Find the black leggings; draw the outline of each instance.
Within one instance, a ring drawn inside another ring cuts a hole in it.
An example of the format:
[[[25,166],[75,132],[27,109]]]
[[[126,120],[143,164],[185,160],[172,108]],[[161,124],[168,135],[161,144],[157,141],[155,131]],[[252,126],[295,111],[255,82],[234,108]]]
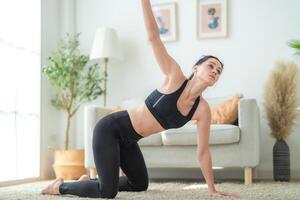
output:
[[[134,130],[127,111],[126,110],[113,113],[106,116],[97,122],[93,135],[93,150],[94,160],[99,178],[99,180],[88,180],[64,183],[60,186],[59,190],[61,194],[70,194],[82,197],[103,198],[113,198],[117,195],[118,191],[145,191],[148,187],[148,175],[143,156],[137,143],[138,140],[143,137]],[[126,175],[119,177],[119,166]]]

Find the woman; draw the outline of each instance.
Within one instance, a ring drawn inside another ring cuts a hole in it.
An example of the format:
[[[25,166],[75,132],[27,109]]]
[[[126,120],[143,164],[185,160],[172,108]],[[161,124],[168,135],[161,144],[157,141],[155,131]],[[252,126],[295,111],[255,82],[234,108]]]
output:
[[[57,179],[41,192],[44,194],[71,194],[83,197],[90,197],[113,198],[116,196],[118,191],[145,191],[148,187],[148,176],[143,156],[137,143],[139,139],[143,138],[170,128],[179,128],[189,121],[194,119],[197,123],[198,137],[198,154],[199,160],[203,174],[208,186],[208,190],[211,195],[216,197],[221,196],[235,196],[234,194],[217,191],[214,186],[214,179],[212,171],[211,155],[209,149],[209,139],[211,115],[209,105],[202,96],[202,92],[208,87],[214,85],[217,81],[223,69],[223,64],[215,56],[205,56],[198,61],[193,67],[193,74],[187,79],[174,59],[169,55],[160,39],[159,31],[151,8],[150,0],[141,0],[143,9],[144,19],[150,44],[153,50],[156,59],[165,77],[163,82],[160,88],[155,90],[148,96],[143,104],[131,109],[110,114],[101,119],[96,125],[93,135],[93,147],[94,159],[98,174],[100,175],[100,180],[91,180],[86,176],[75,182],[64,183],[62,179]],[[126,176],[119,177],[119,167],[121,167]]]

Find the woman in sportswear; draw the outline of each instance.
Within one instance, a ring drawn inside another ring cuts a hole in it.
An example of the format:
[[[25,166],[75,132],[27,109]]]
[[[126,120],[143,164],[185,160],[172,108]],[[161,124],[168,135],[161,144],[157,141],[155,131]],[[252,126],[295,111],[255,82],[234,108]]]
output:
[[[197,149],[197,153],[200,166],[208,187],[208,191],[211,196],[236,196],[235,194],[217,191],[214,185],[214,179],[212,169],[211,154],[209,148],[209,140],[211,116],[209,105],[202,96],[205,89],[215,84],[222,73],[223,65],[218,58],[211,56],[205,56],[198,60],[193,67],[193,72],[191,76],[187,78],[183,73],[180,67],[177,63],[167,52],[160,38],[159,31],[151,7],[150,0],[141,0],[145,24],[148,35],[148,38],[156,59],[164,76],[164,80],[160,87],[156,89],[146,98],[144,103],[140,105],[130,109],[113,113],[106,116],[97,122],[93,134],[93,151],[94,159],[97,171],[100,176],[99,180],[92,180],[86,175],[82,177],[79,181],[71,182],[64,182],[62,179],[58,178],[42,191],[43,194],[70,194],[82,197],[114,198],[119,191],[145,191],[148,187],[148,175],[143,156],[137,142],[143,138],[170,128],[179,128],[191,120],[195,120],[198,134]],[[125,175],[119,178],[119,168],[120,166]]]

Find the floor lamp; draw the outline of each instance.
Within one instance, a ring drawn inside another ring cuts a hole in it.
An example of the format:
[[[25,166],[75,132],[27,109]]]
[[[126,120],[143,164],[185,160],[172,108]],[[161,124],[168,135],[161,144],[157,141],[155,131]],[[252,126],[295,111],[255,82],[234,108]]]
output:
[[[103,106],[106,107],[107,90],[108,64],[115,61],[122,61],[123,59],[122,51],[121,50],[119,41],[116,30],[112,28],[104,27],[100,28],[98,28],[95,34],[93,44],[90,55],[90,60],[97,60],[95,61],[101,64],[105,63],[104,64],[104,97]]]

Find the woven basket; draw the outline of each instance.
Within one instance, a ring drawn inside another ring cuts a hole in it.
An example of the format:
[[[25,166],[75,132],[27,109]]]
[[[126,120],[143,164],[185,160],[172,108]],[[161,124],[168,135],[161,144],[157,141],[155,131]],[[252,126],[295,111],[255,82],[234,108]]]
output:
[[[56,177],[58,178],[58,177],[62,178],[66,180],[77,180],[81,175],[86,174],[86,170],[84,166],[84,150],[80,149],[79,150],[73,149],[75,150],[55,150],[54,153],[54,161],[53,168],[55,172]]]

